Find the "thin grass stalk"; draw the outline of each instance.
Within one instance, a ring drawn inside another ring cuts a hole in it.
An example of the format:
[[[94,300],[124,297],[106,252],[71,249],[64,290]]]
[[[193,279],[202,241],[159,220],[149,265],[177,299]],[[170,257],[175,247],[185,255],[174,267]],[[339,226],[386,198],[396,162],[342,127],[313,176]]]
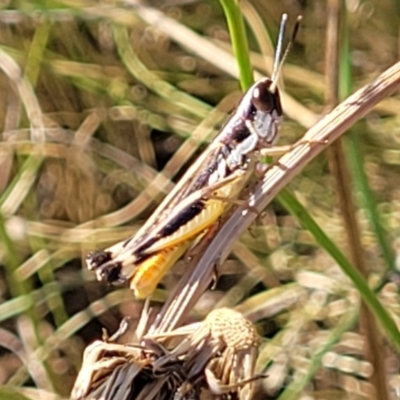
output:
[[[31,296],[32,285],[30,281],[18,281],[14,275],[19,264],[17,252],[8,234],[5,224],[7,217],[15,213],[24,201],[36,179],[36,174],[43,160],[41,152],[40,145],[45,142],[44,126],[40,106],[32,87],[30,83],[23,74],[17,63],[6,53],[0,49],[0,67],[10,80],[11,83],[16,86],[17,91],[21,100],[24,105],[27,116],[29,120],[31,139],[38,147],[21,166],[16,176],[4,192],[0,198],[1,230],[2,240],[7,244],[6,248],[9,258],[5,265],[10,289],[13,295],[22,295]],[[41,318],[33,300],[26,314],[33,327],[32,347],[39,347],[42,341],[39,329]],[[49,378],[49,370],[47,365],[46,376],[43,377],[43,381],[48,387],[52,386],[51,378]]]
[[[345,333],[353,326],[357,319],[358,315],[358,310],[342,317],[340,321],[336,324],[335,328],[330,331],[327,339],[321,347],[315,352],[310,360],[310,364],[307,370],[303,372],[290,383],[279,396],[276,400],[293,400],[298,398],[304,388],[313,378],[320,367],[322,362],[322,358],[343,335]]]
[[[29,81],[33,88],[36,88],[41,66],[43,62],[45,52],[50,34],[52,23],[45,18],[44,17],[35,32],[26,61],[24,73],[24,78]],[[60,293],[54,292],[53,296],[49,296],[49,300],[48,305],[55,322],[56,326],[59,326],[67,320],[68,316],[64,306],[64,303]],[[50,263],[45,263],[42,267],[38,269],[38,273],[39,277],[44,284],[48,284],[56,280]],[[46,248],[46,244],[44,240],[39,238],[30,242],[32,250],[34,253],[42,249]],[[34,196],[29,196],[26,201],[30,203],[30,206],[26,207],[28,210],[37,209],[36,200]],[[31,215],[32,221],[37,219],[35,215]]]
[[[43,362],[49,357],[50,353],[58,349],[62,343],[75,334],[86,325],[95,317],[97,317],[108,311],[113,307],[117,306],[127,301],[127,297],[132,296],[132,292],[128,289],[110,293],[102,298],[91,303],[89,307],[77,313],[70,318],[47,338],[45,342],[40,346],[36,348],[30,356],[38,362]],[[10,384],[18,386],[24,385],[29,378],[27,366],[22,365],[14,375]],[[40,292],[47,294],[45,290],[40,290]]]
[[[210,106],[199,100],[179,90],[175,87],[167,82],[162,80],[155,74],[148,70],[142,63],[133,51],[131,46],[127,29],[123,25],[113,24],[113,33],[115,38],[115,42],[120,56],[123,62],[130,73],[147,87],[156,93],[162,98],[166,99],[178,107],[195,115],[201,118],[206,118],[211,110]]]
[[[355,187],[366,191],[363,196],[371,199],[371,191],[363,167],[363,160],[354,133],[350,132],[342,141],[345,145],[341,152],[345,159],[337,167],[345,172],[346,176],[340,176],[337,180],[337,187],[339,188],[340,204],[343,211],[344,222],[348,232],[352,257],[356,266],[366,280],[369,272],[361,242],[361,235],[351,194],[351,187]],[[381,349],[383,344],[381,336],[372,312],[363,302],[360,312],[360,331],[366,338],[366,354],[373,367],[373,373],[370,379],[380,399],[385,400],[390,398],[388,391],[384,355]],[[342,22],[340,27],[342,40],[335,45],[338,49],[340,42],[340,58],[334,63],[339,72],[338,80],[335,84],[337,88],[336,92],[338,99],[345,99],[351,92],[352,84],[349,35],[346,6],[342,0],[332,0],[338,7],[337,13]],[[383,234],[380,222],[376,220],[371,224],[378,239],[383,239]],[[389,261],[390,256],[387,242],[378,240],[382,253],[389,257],[385,261]],[[378,216],[375,206],[373,210],[368,210],[368,214]],[[346,167],[350,165],[357,170],[357,176],[352,173],[352,169]],[[362,178],[363,186],[357,186],[358,178]],[[374,302],[380,302],[374,293]],[[368,201],[369,206],[373,206],[372,201]],[[349,176],[354,178],[351,180],[345,178]],[[354,160],[360,161],[358,165]],[[353,143],[349,148],[348,143]]]
[[[253,83],[252,68],[249,56],[249,52],[247,40],[247,36],[245,32],[245,27],[242,13],[239,7],[239,2],[234,0],[220,0],[227,22],[233,49],[233,53],[237,61],[239,68],[239,79],[243,92]]]
[[[239,75],[238,62],[242,63],[241,58],[237,60],[227,51],[215,44],[205,39],[191,30],[160,12],[149,7],[139,5],[133,0],[126,0],[130,3],[134,4],[133,9],[136,15],[151,25],[155,25],[159,29],[181,45],[208,62],[210,62],[221,70],[238,79]],[[318,121],[319,116],[303,105],[287,93],[281,90],[280,93],[283,106],[286,115],[293,119],[306,128],[310,128]],[[246,78],[243,82],[251,82],[253,78],[251,70],[246,73]],[[254,72],[254,78],[258,79],[262,77],[261,73]],[[241,55],[243,57],[249,57],[249,53]],[[210,60],[209,54],[214,54]]]

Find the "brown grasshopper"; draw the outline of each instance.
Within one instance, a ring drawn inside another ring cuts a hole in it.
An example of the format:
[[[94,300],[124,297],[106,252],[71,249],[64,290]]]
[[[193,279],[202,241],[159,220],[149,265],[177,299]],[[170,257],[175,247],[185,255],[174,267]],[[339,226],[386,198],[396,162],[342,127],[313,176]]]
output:
[[[282,44],[287,15],[283,14],[272,77],[260,79],[247,90],[235,111],[229,118],[217,136],[184,175],[181,180],[155,211],[151,217],[135,235],[105,250],[90,253],[86,259],[89,270],[95,270],[98,279],[110,283],[129,283],[136,297],[145,298],[151,295],[160,281],[167,272],[184,253],[217,222],[230,203],[235,202],[254,169],[256,155],[258,151],[272,148],[278,137],[282,116],[282,109],[277,82],[282,65],[299,27],[299,18],[288,46],[282,58]]]

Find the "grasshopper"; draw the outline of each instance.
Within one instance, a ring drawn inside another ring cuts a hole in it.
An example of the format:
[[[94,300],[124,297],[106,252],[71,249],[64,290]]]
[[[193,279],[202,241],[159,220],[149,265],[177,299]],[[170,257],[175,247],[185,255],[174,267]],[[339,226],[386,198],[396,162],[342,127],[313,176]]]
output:
[[[135,235],[105,250],[90,253],[86,259],[89,270],[94,270],[98,279],[110,283],[122,284],[129,282],[137,298],[145,298],[151,295],[160,281],[177,260],[215,225],[230,203],[235,202],[254,169],[256,153],[262,150],[272,148],[278,137],[282,116],[282,109],[277,82],[282,65],[299,27],[299,18],[293,31],[292,37],[282,58],[282,44],[287,15],[283,14],[272,76],[260,79],[247,90],[235,111],[229,118],[216,137],[185,174],[182,179],[155,211],[151,217]]]

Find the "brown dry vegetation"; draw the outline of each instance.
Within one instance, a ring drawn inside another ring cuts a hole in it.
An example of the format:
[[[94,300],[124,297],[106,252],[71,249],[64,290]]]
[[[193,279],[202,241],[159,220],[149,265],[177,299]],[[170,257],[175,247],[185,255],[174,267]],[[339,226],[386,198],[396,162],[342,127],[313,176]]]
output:
[[[231,52],[228,32],[222,9],[218,1],[154,1],[146,6],[160,13],[163,23],[152,23],[128,2],[68,1],[3,1],[0,6],[0,274],[0,385],[0,398],[9,398],[50,399],[52,394],[68,397],[80,368],[85,347],[102,336],[102,327],[111,333],[117,330],[123,316],[129,316],[134,328],[143,304],[134,300],[129,290],[107,287],[86,270],[84,259],[89,251],[104,248],[129,236],[139,227],[216,132],[224,118],[240,98],[240,84],[232,72],[236,61],[207,47],[206,42],[226,52]],[[398,354],[385,329],[376,328],[375,317],[363,309],[358,291],[337,264],[298,221],[277,202],[268,207],[234,247],[230,258],[218,268],[219,279],[215,288],[205,291],[185,322],[203,320],[215,307],[235,307],[254,323],[263,340],[258,361],[258,371],[269,375],[259,383],[259,398],[278,399],[396,399],[400,397],[400,368]],[[400,101],[397,92],[374,108],[367,116],[351,128],[352,141],[335,150],[349,170],[344,178],[332,166],[335,156],[323,154],[315,159],[288,186],[325,232],[350,259],[354,253],[340,199],[347,195],[354,200],[361,260],[368,282],[399,327],[400,315],[396,258],[400,220]],[[285,117],[280,143],[293,143],[332,106],[326,102],[328,81],[325,77],[326,27],[331,14],[325,1],[257,1],[243,3],[253,67],[264,75],[270,66],[259,50],[271,57],[282,12],[287,12],[292,22],[298,14],[304,15],[301,29],[283,70],[284,88],[298,103],[283,102]],[[349,31],[350,58],[341,60],[352,70],[342,78],[353,93],[398,60],[400,7],[395,0],[347,1],[347,15],[340,32]],[[351,175],[355,162],[362,166],[375,201],[382,242],[369,216],[359,175]],[[157,311],[186,268],[182,262],[175,266],[155,295],[154,306]],[[195,33],[192,38],[179,31],[173,21]],[[336,181],[347,180],[351,185],[341,189]],[[356,147],[362,159],[356,159],[350,148]]]

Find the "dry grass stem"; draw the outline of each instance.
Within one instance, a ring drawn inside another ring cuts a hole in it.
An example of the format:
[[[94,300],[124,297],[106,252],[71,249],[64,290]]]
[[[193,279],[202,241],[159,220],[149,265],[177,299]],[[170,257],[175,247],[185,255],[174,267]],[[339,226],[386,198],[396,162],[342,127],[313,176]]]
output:
[[[270,166],[264,175],[262,182],[254,190],[249,201],[250,206],[260,210],[264,209],[287,183],[303,169],[306,165],[346,131],[351,126],[371,110],[373,106],[394,91],[400,83],[400,63],[397,63],[383,73],[371,83],[363,87],[347,99],[322,119],[312,128],[286,153]],[[223,225],[201,257],[195,257],[193,261],[197,265],[192,273],[190,268],[174,290],[164,307],[165,313],[159,323],[159,331],[168,331],[178,326],[182,318],[194,305],[200,296],[210,285],[213,275],[212,270],[217,265],[225,260],[239,236],[250,226],[256,215],[242,207],[238,207]]]

